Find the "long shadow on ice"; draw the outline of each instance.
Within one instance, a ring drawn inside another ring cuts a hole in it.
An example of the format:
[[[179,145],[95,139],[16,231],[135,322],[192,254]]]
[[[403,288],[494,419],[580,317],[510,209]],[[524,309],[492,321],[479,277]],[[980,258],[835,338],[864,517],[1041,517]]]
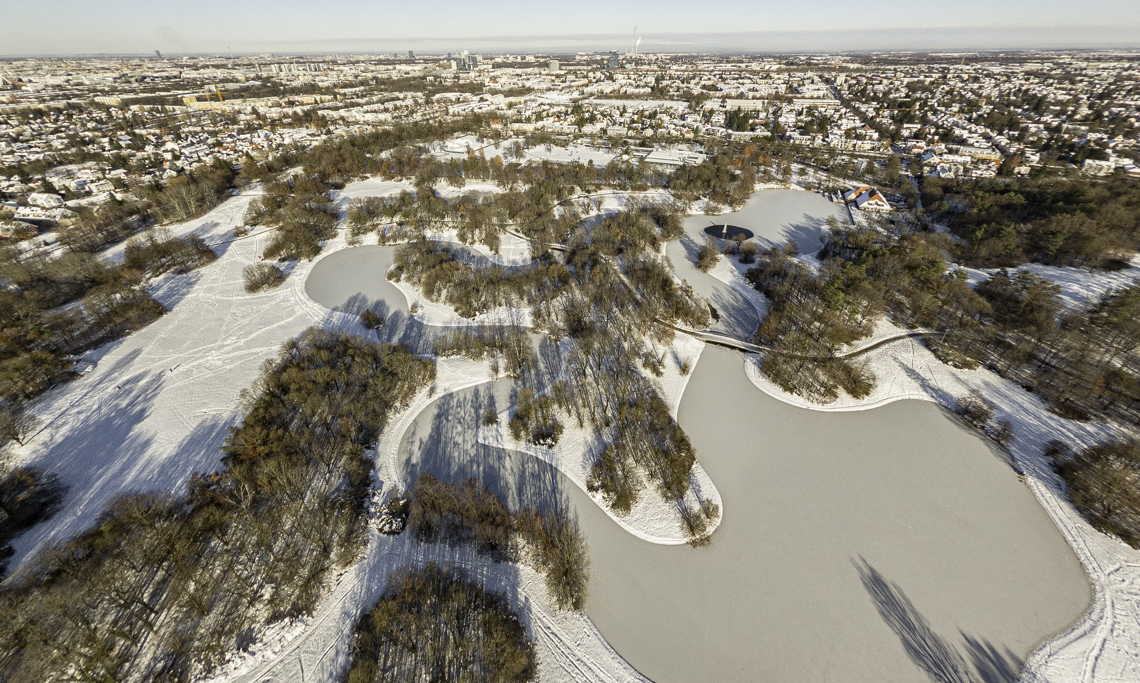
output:
[[[724,284],[713,289],[709,301],[718,312],[719,318],[710,329],[716,332],[744,341],[749,341],[759,324],[759,317],[754,307],[738,293]]]
[[[987,640],[971,636],[959,631],[971,660],[969,665],[958,648],[934,631],[927,620],[896,583],[887,579],[861,556],[858,561],[852,560],[866,590],[884,621],[898,637],[908,657],[935,683],[1012,683],[1017,680],[1022,664],[1021,660],[1006,648],[1004,652]]]
[[[693,286],[695,291],[706,298],[717,311],[719,318],[708,328],[712,331],[742,340],[749,340],[759,324],[759,317],[754,306],[730,286],[710,275],[697,270],[694,265],[702,245],[690,235],[686,234],[679,242],[684,252],[685,263],[674,266],[679,275]]]

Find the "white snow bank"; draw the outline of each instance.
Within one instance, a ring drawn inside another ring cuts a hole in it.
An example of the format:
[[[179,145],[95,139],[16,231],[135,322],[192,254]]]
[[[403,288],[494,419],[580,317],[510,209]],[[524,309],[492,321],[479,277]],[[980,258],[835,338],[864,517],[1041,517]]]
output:
[[[716,265],[708,272],[711,276],[728,285],[747,300],[755,309],[761,322],[766,317],[769,307],[769,303],[765,296],[756,290],[745,278],[743,273],[750,269],[752,265],[740,263],[736,258],[721,255]]]

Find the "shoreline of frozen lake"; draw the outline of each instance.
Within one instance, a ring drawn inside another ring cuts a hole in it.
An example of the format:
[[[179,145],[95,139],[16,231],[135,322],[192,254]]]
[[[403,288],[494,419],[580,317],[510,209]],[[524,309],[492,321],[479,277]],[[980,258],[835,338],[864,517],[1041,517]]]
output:
[[[1091,602],[1090,587],[1074,554],[1031,492],[990,445],[927,402],[903,401],[878,409],[838,415],[794,408],[762,393],[743,375],[741,354],[709,346],[702,355],[681,403],[680,419],[724,500],[725,516],[708,549],[647,544],[624,531],[555,468],[528,455],[480,445],[474,435],[484,405],[510,402],[511,381],[481,385],[440,398],[417,415],[401,440],[400,460],[407,481],[428,469],[447,482],[476,477],[516,506],[571,503],[589,543],[592,568],[587,614],[616,651],[643,674],[656,681],[721,680],[824,681],[829,670],[845,671],[847,680],[927,681],[926,673],[907,657],[907,646],[945,655],[928,662],[930,666],[952,665],[957,657],[988,677],[995,671],[1017,672],[1023,660],[1044,641],[1078,620]]]
[[[1014,672],[1039,644],[1078,620],[1092,600],[1089,585],[1074,554],[1032,494],[990,446],[927,403],[907,400],[874,410],[838,415],[799,409],[764,394],[749,382],[737,353],[710,347],[703,353],[681,403],[679,418],[724,501],[724,519],[707,550],[645,543],[624,531],[554,467],[528,455],[480,445],[475,437],[484,405],[509,406],[514,385],[507,379],[443,396],[415,417],[401,440],[401,463],[408,481],[425,469],[450,482],[474,475],[516,506],[571,502],[590,544],[593,569],[587,613],[611,645],[638,670],[654,680],[823,680],[831,668],[873,680],[926,681],[926,673],[907,656],[907,648],[942,653],[946,661],[927,664]],[[315,265],[305,291],[319,302],[342,311],[364,303],[383,306],[395,325],[407,314],[402,293],[384,279],[392,249],[365,246]],[[385,338],[422,338],[424,326],[406,322],[404,331],[389,329]]]
[[[759,324],[759,314],[743,295],[727,284],[695,267],[697,254],[707,237],[704,231],[707,227],[726,224],[751,230],[755,236],[747,240],[765,248],[780,245],[795,239],[801,253],[813,253],[822,248],[822,229],[829,214],[846,221],[845,209],[815,193],[793,190],[761,190],[754,193],[741,210],[719,215],[691,215],[684,220],[685,236],[667,244],[665,250],[678,278],[689,283],[696,293],[706,298],[717,311],[720,319],[710,326],[709,330],[747,342]]]

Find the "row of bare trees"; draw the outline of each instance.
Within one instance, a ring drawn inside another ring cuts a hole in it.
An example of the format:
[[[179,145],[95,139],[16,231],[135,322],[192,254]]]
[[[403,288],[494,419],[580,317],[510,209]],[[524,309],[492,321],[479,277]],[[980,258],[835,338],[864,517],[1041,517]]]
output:
[[[585,604],[589,574],[589,560],[586,542],[576,522],[561,507],[548,509],[526,508],[513,513],[508,510],[502,499],[472,478],[454,485],[440,481],[429,472],[424,472],[403,499],[394,499],[389,505],[389,510],[406,516],[408,529],[422,542],[441,542],[474,547],[478,552],[497,561],[526,561],[544,574],[547,589],[561,609],[581,610]]]
[[[0,678],[10,681],[79,680],[186,680],[206,674],[272,622],[309,613],[323,594],[326,576],[358,559],[365,542],[365,511],[371,466],[363,450],[375,441],[388,418],[434,377],[434,365],[402,347],[373,343],[341,333],[310,330],[288,343],[246,397],[248,413],[225,441],[222,470],[193,476],[185,493],[127,493],[110,504],[90,530],[35,557],[0,589]]]
[[[335,235],[338,213],[332,201],[329,187],[312,176],[294,175],[267,182],[264,187],[265,193],[250,204],[244,218],[245,225],[259,225],[275,227],[273,234],[263,254],[263,258],[284,261],[295,261],[303,258],[310,259],[320,253],[322,243]]]
[[[829,401],[840,386],[854,395],[863,390],[861,380],[851,389],[844,381],[859,364],[811,359],[834,357],[843,346],[868,334],[872,322],[884,312],[904,327],[920,327],[943,333],[925,342],[941,360],[961,368],[983,365],[1037,391],[1059,414],[1080,419],[1098,418],[1130,423],[1140,418],[1140,309],[1140,285],[1112,291],[1087,308],[1066,310],[1059,299],[1060,287],[1044,277],[1025,270],[997,271],[975,289],[970,287],[962,271],[948,271],[946,263],[954,248],[945,235],[916,231],[901,221],[869,228],[832,227],[818,274],[780,250],[767,250],[747,276],[772,302],[772,310],[757,333],[760,342],[789,352],[765,357],[761,370],[785,389]]]
[[[524,683],[536,679],[537,663],[534,646],[524,627],[503,596],[489,592],[457,571],[429,563],[421,568],[405,567],[389,573],[384,594],[359,620],[353,639],[351,663],[345,680],[349,683],[373,683],[379,681],[426,683],[437,681],[484,681],[496,683]]]

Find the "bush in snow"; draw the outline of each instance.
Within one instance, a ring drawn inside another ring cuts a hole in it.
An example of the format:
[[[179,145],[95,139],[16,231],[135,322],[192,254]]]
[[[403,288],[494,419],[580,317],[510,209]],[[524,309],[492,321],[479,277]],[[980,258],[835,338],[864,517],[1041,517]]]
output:
[[[268,263],[261,262],[246,266],[243,270],[243,279],[246,293],[253,293],[279,286],[285,281],[286,275],[282,269],[275,265]]]

